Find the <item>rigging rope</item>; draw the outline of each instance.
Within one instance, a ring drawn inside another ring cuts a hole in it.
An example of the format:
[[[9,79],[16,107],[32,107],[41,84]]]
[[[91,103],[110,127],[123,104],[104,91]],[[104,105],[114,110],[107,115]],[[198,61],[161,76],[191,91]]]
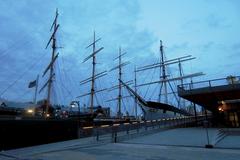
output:
[[[108,103],[110,104],[109,107],[110,105],[110,109],[112,113],[112,115],[116,115],[117,113],[117,111],[116,112],[115,113],[114,108],[117,110],[117,108],[116,106],[116,109],[112,102],[109,101]],[[113,99],[112,95],[110,95],[110,98]]]
[[[123,108],[126,114],[127,111],[125,102],[122,100]]]
[[[103,100],[104,98],[103,99],[103,95],[100,91],[99,95],[101,100],[101,102],[105,107],[105,104]],[[101,83],[100,83],[97,81],[96,80],[97,84],[96,82],[97,86],[99,86],[99,88],[104,89],[101,87]],[[104,91],[103,90],[103,92],[104,92]]]
[[[164,83],[161,83],[159,95],[159,103],[161,100],[162,90],[163,84]]]
[[[65,66],[64,58],[62,56],[62,62],[63,68],[62,68],[65,79],[66,77],[66,81],[67,81],[72,85],[70,86],[74,86],[72,89],[72,90],[75,89],[75,93],[78,93],[76,91],[78,90],[76,90],[78,87],[77,83],[74,83],[72,78],[70,73],[70,76],[67,76],[67,74],[64,66]],[[74,100],[74,97],[71,91],[71,95]]]
[[[63,80],[61,74],[60,66],[57,60],[58,70],[60,78],[59,79],[62,85],[61,84],[62,87],[61,88],[66,90],[68,94],[67,96],[71,96],[72,99],[73,97],[72,93],[68,90],[68,89],[63,82]],[[63,89],[62,92],[64,93]]]
[[[126,97],[125,98],[122,98],[122,102],[125,103],[125,110],[128,110],[129,109],[129,101],[128,101],[128,98]],[[122,97],[124,97],[125,94],[125,90],[122,90]],[[127,100],[124,102],[125,99]],[[125,103],[126,102],[126,103]],[[128,106],[128,107],[127,107]]]
[[[170,87],[177,102],[178,104],[178,108],[179,106],[179,98],[178,100],[177,96],[174,91],[172,87],[172,86],[168,80],[168,82]]]
[[[7,53],[13,49],[17,49],[22,46],[27,44],[31,44],[32,43],[29,43],[33,41],[31,40],[26,41],[21,44],[18,44],[18,42],[22,42],[22,39],[20,40],[15,43],[14,43],[8,48],[4,50],[0,53],[0,57],[2,60],[2,56],[3,58],[6,54],[7,56]]]
[[[93,94],[96,96],[94,96],[96,100],[98,106],[99,105],[100,105],[99,101],[96,94]],[[93,107],[94,107],[94,106],[93,105]]]
[[[33,63],[28,69],[23,72],[23,74],[22,74],[14,81],[0,93],[0,98],[3,94],[7,93],[5,92],[9,90],[7,89],[9,89],[13,86],[22,78],[23,78],[23,77],[27,72],[31,70],[40,62],[42,62],[38,60],[41,59],[48,54],[44,54],[40,56],[36,61],[36,62]]]
[[[56,79],[57,79],[56,77],[56,75],[59,75],[60,79],[59,77],[58,80],[62,83],[62,78],[60,74],[61,74],[60,71],[60,67],[58,61],[56,61],[55,70],[55,76],[56,80],[55,78],[55,83],[54,83],[56,87],[55,89],[57,89],[55,91],[56,97],[61,98],[58,100],[62,101],[62,97],[64,100],[64,94],[63,96],[64,91],[63,93],[63,88],[59,86]],[[57,93],[58,91],[58,95]],[[56,66],[57,65],[59,66]],[[59,73],[56,73],[57,72]]]
[[[157,93],[155,92],[158,87],[155,87],[149,99],[152,100],[154,93]]]
[[[156,68],[154,68],[153,71],[151,79],[151,83],[153,79],[153,77],[155,73]],[[146,92],[144,96],[144,98],[145,98],[149,90],[150,86],[150,84],[149,84]]]
[[[26,95],[32,91],[30,90],[25,91],[22,95],[21,95],[16,98],[18,100]]]

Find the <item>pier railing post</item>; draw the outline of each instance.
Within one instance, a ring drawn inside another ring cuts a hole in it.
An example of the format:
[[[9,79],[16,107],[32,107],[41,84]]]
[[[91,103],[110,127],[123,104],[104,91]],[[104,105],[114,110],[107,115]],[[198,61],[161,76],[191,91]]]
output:
[[[117,142],[117,133],[119,129],[119,128],[112,127],[112,142],[115,143]],[[121,130],[121,129],[120,128],[120,130]]]
[[[211,81],[209,79],[209,87],[211,87]]]
[[[148,129],[148,127],[146,121],[144,123],[145,127],[145,131],[149,130]]]
[[[185,126],[186,127],[187,127],[188,119],[187,117],[184,118]]]
[[[139,124],[141,123],[137,123],[137,133],[139,133],[139,129],[140,125]]]
[[[96,137],[96,141],[99,141],[99,129],[100,128],[96,127],[96,135],[97,133]]]
[[[117,132],[115,130],[114,135],[114,143],[117,143]]]

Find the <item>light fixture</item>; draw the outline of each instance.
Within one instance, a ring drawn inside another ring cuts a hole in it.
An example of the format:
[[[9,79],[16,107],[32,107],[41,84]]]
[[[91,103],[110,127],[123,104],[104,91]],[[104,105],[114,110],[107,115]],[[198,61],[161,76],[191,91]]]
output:
[[[33,109],[29,109],[28,108],[27,113],[33,113],[34,112]]]
[[[222,112],[223,111],[224,111],[222,107],[219,107],[218,110]]]

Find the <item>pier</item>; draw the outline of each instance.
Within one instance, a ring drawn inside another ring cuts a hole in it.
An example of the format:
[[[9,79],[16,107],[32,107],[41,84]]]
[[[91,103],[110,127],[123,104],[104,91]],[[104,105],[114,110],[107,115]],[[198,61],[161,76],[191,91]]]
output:
[[[208,129],[210,143],[214,143],[214,148],[208,150],[204,147],[207,141],[205,128],[199,127],[195,128],[172,128],[159,130],[156,132],[139,136],[134,136],[130,138],[123,139],[115,143],[111,141],[111,137],[110,135],[101,140],[97,141],[96,137],[92,137],[55,143],[32,147],[6,151],[0,153],[1,160],[23,159],[34,160],[52,160],[57,159],[61,160],[68,159],[77,160],[82,159],[86,160],[99,159],[99,160],[114,159],[119,160],[124,159],[128,160],[137,159],[142,160],[151,159],[155,160],[159,159],[186,160],[198,159],[200,160],[204,159],[221,160],[226,159],[231,160],[235,160],[239,158],[240,154],[239,149],[240,143],[239,129],[228,129],[227,134],[221,141],[215,142],[220,130],[216,128],[210,128]]]
[[[116,142],[123,138],[133,135],[131,133],[135,133],[134,135],[138,135],[150,133],[157,131],[156,129],[163,129],[184,126],[192,126],[196,123],[194,117],[177,117],[173,118],[162,119],[150,121],[118,121],[120,120],[109,122],[111,121],[101,122],[97,121],[93,122],[88,122],[80,121],[77,119],[69,119],[65,120],[51,119],[46,120],[44,119],[17,119],[19,118],[11,119],[0,119],[0,126],[1,124],[0,133],[0,150],[6,150],[38,145],[80,138],[91,137],[95,137],[96,140],[99,141],[105,138],[106,136],[111,135],[112,139],[110,140]],[[206,118],[203,116],[199,116],[198,122],[201,123]]]
[[[178,87],[178,95],[183,98],[203,107],[204,108],[212,112],[216,123],[221,122],[221,124],[223,124],[227,126],[235,127],[239,127],[240,111],[240,85],[239,76],[236,77],[230,76],[226,78],[224,78],[197,82],[180,85]]]

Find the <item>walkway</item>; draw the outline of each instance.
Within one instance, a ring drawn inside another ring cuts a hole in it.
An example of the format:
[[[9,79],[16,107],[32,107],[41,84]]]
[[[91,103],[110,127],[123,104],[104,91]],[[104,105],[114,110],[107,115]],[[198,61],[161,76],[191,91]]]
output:
[[[18,160],[82,160],[96,160],[94,159],[103,160],[113,159],[116,160],[176,160],[190,160],[194,159],[205,160],[211,159],[212,160],[238,160],[240,156],[240,148],[236,148],[240,145],[240,135],[228,136],[222,140],[212,149],[207,149],[203,147],[207,142],[205,129],[201,128],[180,128],[178,129],[174,129],[162,131],[157,133],[143,136],[128,140],[122,141],[118,143],[101,142],[97,142],[92,138],[88,138],[69,141],[45,145],[14,150],[2,152],[0,152],[0,160],[12,160],[17,158],[21,158]],[[210,142],[212,142],[218,131],[217,129],[209,129]]]

